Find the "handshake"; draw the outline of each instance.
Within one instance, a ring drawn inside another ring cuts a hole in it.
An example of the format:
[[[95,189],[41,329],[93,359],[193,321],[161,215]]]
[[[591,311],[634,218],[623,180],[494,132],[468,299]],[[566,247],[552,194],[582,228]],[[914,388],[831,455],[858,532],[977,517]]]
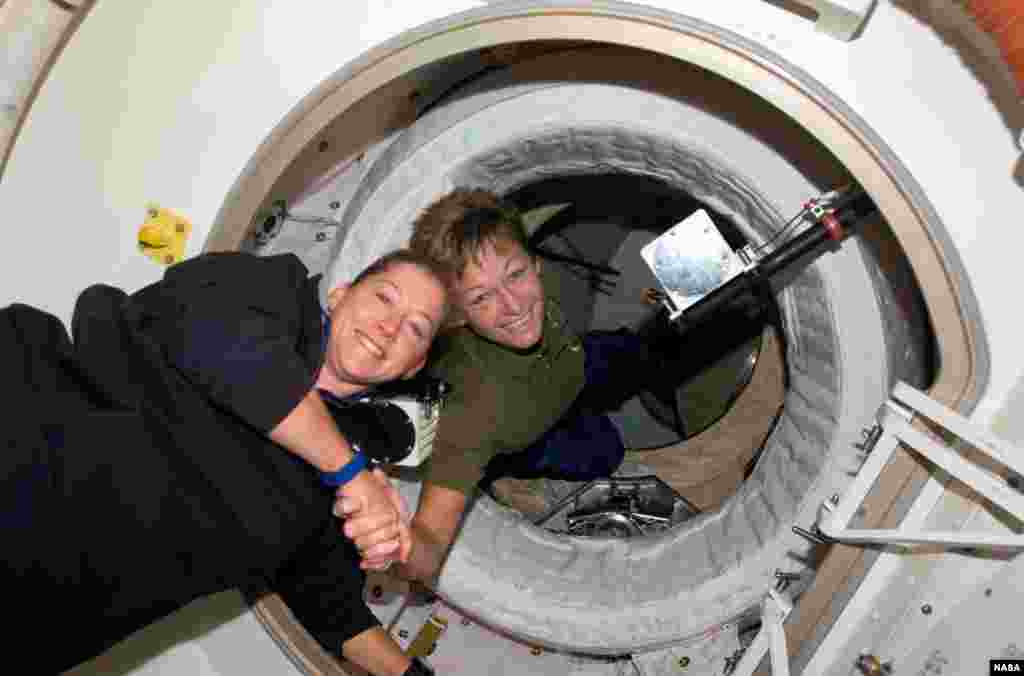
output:
[[[365,570],[387,570],[396,561],[407,563],[412,549],[411,516],[404,500],[381,468],[361,471],[357,476],[337,490],[333,509],[335,516],[344,519],[343,532],[356,546],[362,559],[361,568]]]

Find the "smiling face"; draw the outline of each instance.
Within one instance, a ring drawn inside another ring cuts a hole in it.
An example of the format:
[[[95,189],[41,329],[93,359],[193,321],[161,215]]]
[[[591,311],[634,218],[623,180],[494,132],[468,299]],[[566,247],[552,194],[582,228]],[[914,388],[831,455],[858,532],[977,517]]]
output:
[[[542,337],[544,313],[544,294],[539,274],[540,260],[530,256],[519,243],[505,240],[483,242],[475,258],[469,262],[455,286],[455,300],[471,329],[479,335],[494,342],[514,349],[525,350],[537,344]]]
[[[332,290],[328,299],[331,324],[324,364],[317,384],[341,396],[346,396],[372,385],[414,375],[425,363],[430,345],[444,318],[446,297],[444,288],[437,278],[419,266],[408,263],[394,263],[382,271],[366,277],[353,286],[343,285]]]

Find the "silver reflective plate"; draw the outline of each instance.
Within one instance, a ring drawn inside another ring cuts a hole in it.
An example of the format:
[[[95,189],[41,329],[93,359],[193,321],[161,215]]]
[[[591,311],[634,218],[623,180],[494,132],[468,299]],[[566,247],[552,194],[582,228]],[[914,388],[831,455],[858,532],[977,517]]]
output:
[[[699,210],[676,225],[641,249],[641,255],[668,295],[678,311],[683,311],[745,270],[742,260],[731,248],[705,211]]]

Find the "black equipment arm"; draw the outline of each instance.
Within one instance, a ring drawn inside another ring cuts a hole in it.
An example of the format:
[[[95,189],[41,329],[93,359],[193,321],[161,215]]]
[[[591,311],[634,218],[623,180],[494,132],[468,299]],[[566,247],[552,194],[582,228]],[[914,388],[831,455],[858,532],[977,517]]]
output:
[[[830,246],[839,241],[845,236],[846,231],[877,212],[877,208],[868,195],[861,189],[856,189],[842,196],[811,226],[767,255],[751,269],[735,277],[683,311],[674,321],[676,328],[683,331],[703,322],[744,295],[752,294],[781,272],[810,256],[818,257]]]

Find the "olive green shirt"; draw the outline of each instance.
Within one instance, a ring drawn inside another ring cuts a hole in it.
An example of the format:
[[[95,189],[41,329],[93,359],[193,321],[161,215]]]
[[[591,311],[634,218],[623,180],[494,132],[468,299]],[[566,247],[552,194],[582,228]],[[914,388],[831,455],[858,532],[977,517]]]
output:
[[[483,475],[484,467],[496,454],[521,451],[535,441],[562,417],[579,394],[584,384],[584,353],[580,339],[567,324],[556,298],[548,296],[545,302],[545,319],[541,343],[527,352],[515,351],[482,338],[465,327],[438,339],[435,349],[438,355],[431,368],[433,374],[449,382],[452,389],[441,415],[431,457],[425,466],[424,480],[470,495]]]

